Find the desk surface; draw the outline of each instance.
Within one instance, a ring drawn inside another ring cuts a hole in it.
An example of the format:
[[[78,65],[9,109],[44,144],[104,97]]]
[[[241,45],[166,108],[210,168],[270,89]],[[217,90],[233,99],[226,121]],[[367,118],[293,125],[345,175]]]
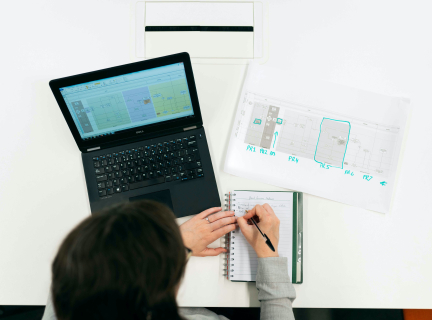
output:
[[[432,308],[432,216],[430,206],[432,186],[428,164],[432,156],[431,131],[432,45],[429,40],[432,23],[426,1],[274,1],[269,2],[270,55],[268,65],[287,68],[291,75],[332,81],[390,95],[405,95],[412,99],[413,109],[399,172],[392,210],[386,215],[349,206],[305,194],[304,239],[304,284],[296,285],[297,295],[294,307],[371,308]],[[50,263],[61,240],[71,228],[90,213],[80,155],[75,143],[48,87],[48,80],[129,62],[131,1],[75,0],[73,4],[52,0],[40,2],[27,0],[8,3],[0,14],[2,41],[0,86],[2,92],[0,176],[0,305],[45,304],[50,282]],[[279,188],[228,175],[222,171],[227,142],[245,70],[242,65],[193,65],[206,130],[220,193],[236,188],[275,190]],[[179,296],[181,306],[258,306],[255,284],[227,282],[221,275],[218,258],[191,258]]]

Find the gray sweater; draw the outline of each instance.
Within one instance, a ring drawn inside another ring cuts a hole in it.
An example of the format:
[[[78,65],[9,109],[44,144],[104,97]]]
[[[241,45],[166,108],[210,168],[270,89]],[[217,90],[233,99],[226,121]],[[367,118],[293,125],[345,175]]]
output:
[[[290,320],[294,319],[292,304],[296,296],[295,290],[288,275],[288,263],[287,258],[258,258],[258,270],[256,280],[256,286],[259,292],[257,297],[261,303],[261,320]],[[220,316],[209,310],[204,308],[179,308],[181,316],[188,320],[226,320],[226,317]],[[42,320],[57,320],[50,296]]]

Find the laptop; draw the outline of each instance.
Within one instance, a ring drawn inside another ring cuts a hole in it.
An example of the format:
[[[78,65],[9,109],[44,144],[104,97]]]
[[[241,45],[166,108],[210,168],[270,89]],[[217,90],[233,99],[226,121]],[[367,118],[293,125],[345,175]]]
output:
[[[172,55],[53,80],[49,84],[62,113],[81,153],[87,188],[92,213],[120,202],[149,199],[161,202],[171,208],[177,217],[193,215],[211,207],[220,207],[221,205],[202,119],[190,58],[187,52]]]

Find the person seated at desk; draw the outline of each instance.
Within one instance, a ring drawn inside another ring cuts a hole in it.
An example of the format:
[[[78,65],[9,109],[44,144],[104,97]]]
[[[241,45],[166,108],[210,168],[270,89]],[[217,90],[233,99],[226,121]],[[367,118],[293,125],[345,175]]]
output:
[[[292,302],[295,298],[295,292],[288,275],[287,258],[278,257],[279,220],[269,205],[257,206],[251,210],[243,217],[236,218],[233,211],[221,212],[221,208],[212,208],[198,214],[178,227],[173,213],[167,206],[151,201],[143,201],[117,205],[86,218],[67,235],[60,247],[52,265],[52,281],[51,292],[42,320],[131,319],[156,320],[163,319],[228,319],[204,308],[178,308],[176,298],[189,256],[214,256],[227,251],[223,248],[210,249],[206,246],[236,228],[236,222],[248,241],[255,250],[259,258],[256,286],[259,291],[258,298],[261,302],[261,319],[293,319]],[[259,217],[261,230],[268,235],[274,245],[276,252],[270,250],[254,225],[248,225],[248,220],[256,215]]]

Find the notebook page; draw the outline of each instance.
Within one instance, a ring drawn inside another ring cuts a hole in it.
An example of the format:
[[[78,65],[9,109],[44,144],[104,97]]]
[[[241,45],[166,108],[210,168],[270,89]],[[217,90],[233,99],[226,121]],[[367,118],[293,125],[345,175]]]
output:
[[[250,210],[257,204],[262,205],[267,202],[273,209],[280,222],[280,236],[278,249],[280,257],[288,257],[288,270],[290,278],[292,277],[292,266],[293,208],[293,192],[270,192],[248,191],[234,191],[232,197],[234,206],[232,208],[235,212],[236,216],[243,216],[246,210]],[[237,281],[256,281],[257,268],[258,262],[256,253],[241,233],[240,229],[237,229],[231,233],[230,248],[230,280]]]

